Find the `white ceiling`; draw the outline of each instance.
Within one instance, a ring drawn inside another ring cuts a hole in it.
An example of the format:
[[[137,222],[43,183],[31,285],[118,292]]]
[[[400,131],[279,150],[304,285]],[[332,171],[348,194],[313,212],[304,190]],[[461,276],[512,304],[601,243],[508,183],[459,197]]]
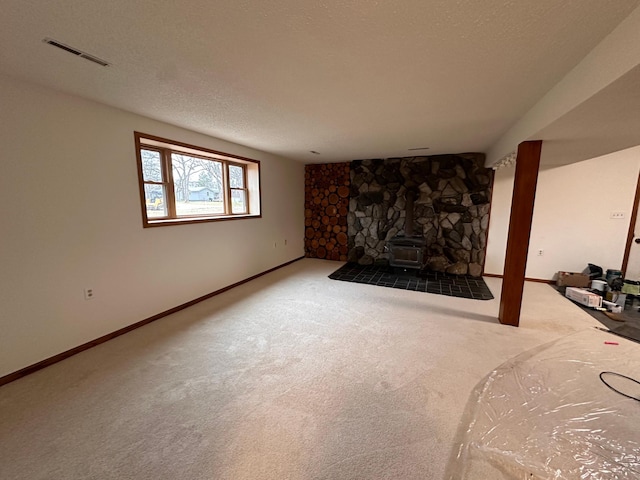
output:
[[[298,0],[228,1],[183,0],[174,3],[145,0],[2,0],[0,27],[0,72],[75,94],[210,135],[305,162],[324,162],[411,155],[410,148],[431,147],[420,154],[485,151],[638,6],[640,0],[483,0],[403,0],[379,2],[368,0],[321,0],[307,3]],[[52,38],[109,61],[113,66],[103,68],[42,43],[44,36]]]
[[[543,139],[542,156],[542,168],[551,168],[601,156],[606,154],[638,145],[640,137],[640,66],[637,66],[584,102],[544,128],[529,139]]]

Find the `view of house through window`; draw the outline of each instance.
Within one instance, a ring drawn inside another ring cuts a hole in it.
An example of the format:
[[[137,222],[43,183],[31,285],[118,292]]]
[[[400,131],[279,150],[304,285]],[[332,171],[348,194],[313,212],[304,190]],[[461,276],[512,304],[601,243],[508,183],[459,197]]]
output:
[[[175,198],[176,202],[177,216],[207,215],[225,214],[223,195],[223,166],[221,162],[198,158],[187,155],[172,153],[171,159]]]
[[[259,163],[255,161],[198,148],[136,133],[136,139],[139,156],[139,169],[144,203],[145,225],[160,224],[174,224],[181,221],[203,221],[237,217],[259,215]]]

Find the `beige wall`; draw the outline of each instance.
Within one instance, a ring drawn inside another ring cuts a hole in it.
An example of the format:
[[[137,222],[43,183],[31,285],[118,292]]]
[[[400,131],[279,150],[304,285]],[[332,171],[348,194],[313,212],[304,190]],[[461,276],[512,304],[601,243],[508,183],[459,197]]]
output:
[[[640,146],[623,151],[557,168],[542,170],[539,174],[526,274],[528,278],[551,279],[558,270],[581,271],[591,262],[607,269],[621,267],[640,164]],[[495,177],[485,273],[502,274],[503,272],[515,166],[498,170]],[[615,212],[624,212],[625,218],[621,220],[610,219],[610,213]],[[539,249],[545,250],[543,256],[536,255]]]
[[[303,255],[304,165],[75,97],[0,76],[1,152],[0,196],[2,233],[0,244],[0,369],[1,376]],[[133,134],[134,130],[261,160],[263,218],[148,229],[142,229]],[[92,286],[96,298],[85,302],[82,289]]]

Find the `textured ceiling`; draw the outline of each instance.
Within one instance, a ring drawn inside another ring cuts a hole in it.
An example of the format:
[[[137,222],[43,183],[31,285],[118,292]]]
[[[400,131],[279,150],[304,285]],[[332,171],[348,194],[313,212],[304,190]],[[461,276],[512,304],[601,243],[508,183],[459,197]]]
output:
[[[0,71],[15,76],[207,134],[305,162],[328,162],[367,158],[411,155],[410,148],[429,147],[428,154],[486,150],[522,115],[628,15],[640,0],[540,0],[532,1],[486,0],[413,0],[374,2],[367,0],[324,0],[303,3],[297,0],[233,1],[182,0],[178,2],[115,0],[2,0],[0,39]],[[52,38],[109,61],[113,65],[105,69],[42,43],[44,36]]]

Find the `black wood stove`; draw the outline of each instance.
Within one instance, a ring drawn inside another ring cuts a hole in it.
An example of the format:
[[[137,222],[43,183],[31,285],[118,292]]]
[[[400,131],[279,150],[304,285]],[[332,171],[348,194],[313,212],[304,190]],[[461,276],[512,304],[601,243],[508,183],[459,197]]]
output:
[[[425,260],[426,240],[422,237],[414,237],[397,236],[390,239],[387,243],[389,254],[389,265],[393,267],[399,267],[416,269],[420,269],[423,267]]]

